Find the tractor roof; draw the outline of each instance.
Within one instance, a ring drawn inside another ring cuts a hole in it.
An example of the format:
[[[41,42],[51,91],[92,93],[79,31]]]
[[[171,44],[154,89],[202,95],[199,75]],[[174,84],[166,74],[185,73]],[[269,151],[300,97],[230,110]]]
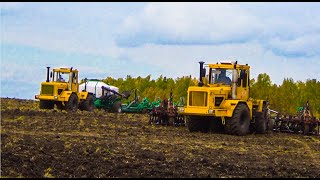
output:
[[[63,72],[68,73],[72,71],[73,72],[78,72],[78,70],[76,69],[68,68],[64,68],[60,67],[62,68],[54,68],[53,71],[56,72]]]
[[[210,68],[214,68],[229,69],[234,69],[234,62],[219,62],[221,63],[212,64],[208,63],[210,64],[204,64]],[[250,69],[250,66],[246,64],[247,65],[236,64],[236,69],[241,69],[246,70]]]

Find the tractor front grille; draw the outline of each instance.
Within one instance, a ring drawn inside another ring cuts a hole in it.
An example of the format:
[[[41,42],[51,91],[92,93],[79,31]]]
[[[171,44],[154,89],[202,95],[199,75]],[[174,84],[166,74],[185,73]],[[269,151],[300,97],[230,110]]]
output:
[[[53,85],[42,85],[41,90],[41,94],[44,95],[53,95]]]
[[[207,92],[199,91],[191,91],[189,94],[189,105],[192,106],[207,106],[207,94],[208,94]]]

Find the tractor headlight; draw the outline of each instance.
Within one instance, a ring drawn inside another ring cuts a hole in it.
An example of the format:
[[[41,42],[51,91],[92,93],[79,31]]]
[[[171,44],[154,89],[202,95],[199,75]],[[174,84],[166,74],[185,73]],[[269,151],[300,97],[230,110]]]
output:
[[[208,112],[209,114],[213,114],[214,112],[214,110],[213,109],[209,109]]]
[[[180,107],[179,106],[178,111],[183,113],[184,111],[184,107]]]
[[[54,96],[54,99],[58,99],[58,97],[56,96]]]
[[[39,97],[39,95],[35,95],[35,99],[38,99]]]

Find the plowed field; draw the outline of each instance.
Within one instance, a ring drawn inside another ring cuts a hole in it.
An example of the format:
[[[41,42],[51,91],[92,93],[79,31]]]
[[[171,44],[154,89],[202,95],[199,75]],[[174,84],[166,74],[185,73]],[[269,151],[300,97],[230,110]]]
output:
[[[102,177],[258,177],[320,177],[320,136],[306,136],[298,134],[272,133],[260,135],[252,134],[242,137],[223,134],[203,133],[190,133],[186,127],[148,125],[148,114],[125,114],[107,113],[103,111],[95,110],[95,112],[83,112],[79,110],[75,113],[55,110],[39,110],[37,101],[5,98],[1,98],[1,177],[24,177],[29,178],[48,177],[67,178],[74,177],[78,178],[85,177],[97,178]]]

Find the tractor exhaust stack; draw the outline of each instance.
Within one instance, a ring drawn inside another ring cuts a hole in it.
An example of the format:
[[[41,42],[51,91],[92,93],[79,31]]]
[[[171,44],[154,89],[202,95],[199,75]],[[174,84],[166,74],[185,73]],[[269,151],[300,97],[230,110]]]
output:
[[[47,78],[46,82],[49,82],[49,75],[50,67],[47,67]]]
[[[199,62],[200,66],[200,77],[198,85],[200,87],[204,86],[203,85],[203,81],[202,80],[203,74],[205,74],[203,71],[203,66],[204,62],[202,61]]]

